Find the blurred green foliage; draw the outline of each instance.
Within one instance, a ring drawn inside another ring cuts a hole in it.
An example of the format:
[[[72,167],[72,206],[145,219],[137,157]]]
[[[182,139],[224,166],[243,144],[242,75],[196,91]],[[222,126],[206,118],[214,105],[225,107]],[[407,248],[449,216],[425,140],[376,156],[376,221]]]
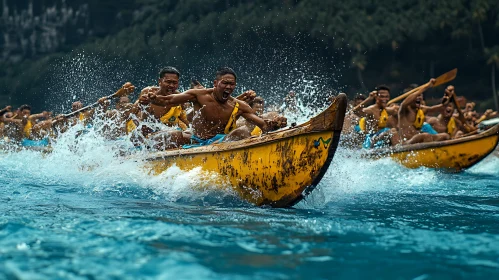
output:
[[[267,52],[289,52],[289,56],[299,56],[305,61],[312,54],[317,57],[324,57],[322,70],[342,73],[322,73],[337,77],[327,81],[331,88],[340,89],[352,94],[373,88],[377,84],[383,83],[391,85],[396,93],[410,83],[422,83],[455,67],[459,68],[458,77],[455,82],[457,93],[476,100],[487,100],[492,98],[491,83],[491,68],[499,65],[499,2],[495,0],[388,0],[384,1],[364,0],[338,1],[308,0],[185,0],[181,1],[163,0],[77,0],[89,4],[92,35],[85,39],[85,43],[77,45],[70,41],[60,52],[24,61],[17,65],[0,64],[0,86],[2,90],[12,95],[14,104],[30,100],[41,100],[50,94],[44,81],[52,74],[44,70],[71,51],[97,54],[108,59],[120,58],[133,63],[156,62],[173,64],[182,69],[209,62],[215,64],[233,59],[246,65],[264,62],[269,56],[254,57],[250,54],[263,49]],[[140,73],[149,75],[158,69],[151,69],[150,73]],[[281,47],[288,44],[291,48]]]

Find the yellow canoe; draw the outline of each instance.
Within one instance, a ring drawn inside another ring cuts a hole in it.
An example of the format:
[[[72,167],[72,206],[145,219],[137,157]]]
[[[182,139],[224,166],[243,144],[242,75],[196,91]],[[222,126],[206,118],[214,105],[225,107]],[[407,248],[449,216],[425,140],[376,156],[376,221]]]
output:
[[[497,145],[499,140],[499,124],[487,130],[478,134],[461,138],[439,142],[421,143],[396,147],[371,150],[363,154],[363,157],[376,159],[389,157],[408,168],[414,168],[425,167],[445,170],[451,172],[458,172],[471,167],[483,159],[492,152],[493,152]]]
[[[146,160],[146,165],[151,174],[158,175],[174,165],[184,171],[192,170],[198,167],[200,180],[221,189],[228,187],[236,191],[241,198],[257,205],[269,205],[273,207],[286,207],[294,205],[310,193],[320,181],[330,164],[337,148],[347,105],[347,97],[343,94],[339,94],[328,108],[305,123],[294,127],[243,140],[187,149],[178,149],[148,154]]]

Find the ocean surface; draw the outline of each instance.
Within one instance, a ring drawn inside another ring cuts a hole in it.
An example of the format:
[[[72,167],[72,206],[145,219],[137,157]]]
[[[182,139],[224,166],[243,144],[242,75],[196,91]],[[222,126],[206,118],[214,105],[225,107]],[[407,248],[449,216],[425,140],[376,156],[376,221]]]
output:
[[[139,162],[127,161],[117,155],[117,149],[103,140],[95,139],[80,142],[77,147],[58,142],[50,155],[29,151],[0,153],[0,279],[418,279],[499,279],[499,158],[492,155],[471,169],[461,174],[449,174],[427,169],[408,170],[389,160],[367,161],[340,147],[325,177],[309,197],[289,210],[256,207],[241,200],[230,191],[217,191],[215,186],[199,188],[198,170],[183,172],[174,167],[159,176],[150,177]]]

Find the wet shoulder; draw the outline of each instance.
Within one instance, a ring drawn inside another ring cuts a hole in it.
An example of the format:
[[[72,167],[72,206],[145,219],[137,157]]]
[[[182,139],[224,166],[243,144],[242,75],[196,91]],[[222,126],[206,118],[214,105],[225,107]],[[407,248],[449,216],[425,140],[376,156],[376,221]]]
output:
[[[439,123],[439,119],[436,117],[431,117],[428,119],[428,123],[433,126]]]
[[[248,112],[253,111],[251,107],[245,102],[237,99],[235,98],[233,98],[233,105],[234,107],[237,102],[239,105],[239,111],[244,112]]]
[[[375,105],[371,105],[363,109],[363,111],[364,113],[373,114],[378,110],[378,107]]]
[[[159,87],[157,86],[148,86],[146,87],[141,90],[141,94],[148,93],[150,93],[155,92],[159,90]]]

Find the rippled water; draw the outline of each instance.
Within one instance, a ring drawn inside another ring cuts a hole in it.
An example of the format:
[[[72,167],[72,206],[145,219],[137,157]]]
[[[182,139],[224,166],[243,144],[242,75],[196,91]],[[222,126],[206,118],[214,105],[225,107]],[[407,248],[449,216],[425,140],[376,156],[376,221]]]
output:
[[[112,145],[103,145],[102,138],[80,143],[78,148],[64,148],[61,140],[54,152],[46,155],[28,151],[0,155],[0,279],[101,279],[105,278],[128,279],[160,278],[169,279],[330,279],[334,278],[389,279],[493,279],[499,275],[499,158],[491,156],[470,170],[460,174],[446,174],[426,169],[408,170],[388,160],[369,162],[359,159],[356,154],[341,148],[320,185],[307,199],[291,209],[259,208],[239,200],[233,193],[207,188],[199,189],[198,170],[186,172],[173,168],[157,177],[150,177],[141,167],[141,163],[127,161],[118,156]]]

